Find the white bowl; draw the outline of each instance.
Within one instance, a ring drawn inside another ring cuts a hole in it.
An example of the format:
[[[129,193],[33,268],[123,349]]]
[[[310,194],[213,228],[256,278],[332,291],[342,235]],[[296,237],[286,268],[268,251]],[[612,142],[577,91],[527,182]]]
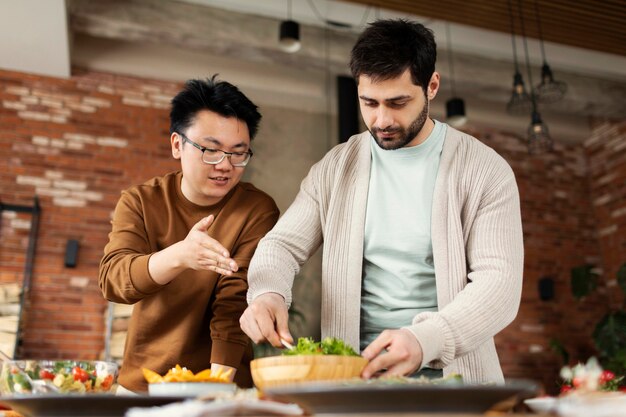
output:
[[[149,384],[148,388],[150,396],[183,397],[194,397],[206,395],[214,393],[235,393],[237,386],[233,383],[199,382],[165,382],[163,383],[153,383]]]
[[[524,400],[524,404],[526,404],[530,409],[536,413],[547,414],[556,411],[557,401],[556,397],[547,397],[540,397],[532,398]]]

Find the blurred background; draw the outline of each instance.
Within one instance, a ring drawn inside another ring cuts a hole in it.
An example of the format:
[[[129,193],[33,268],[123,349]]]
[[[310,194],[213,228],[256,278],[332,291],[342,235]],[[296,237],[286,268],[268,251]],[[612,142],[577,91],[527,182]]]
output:
[[[238,86],[258,105],[263,115],[260,131],[252,145],[255,155],[244,177],[274,197],[282,212],[289,206],[310,166],[334,146],[362,129],[354,85],[347,66],[351,47],[366,24],[380,18],[411,18],[433,29],[438,45],[437,71],[442,75],[441,89],[431,108],[431,116],[459,127],[495,149],[512,165],[520,189],[525,243],[525,265],[522,303],[516,320],[495,338],[506,378],[528,377],[542,382],[548,392],[556,392],[559,368],[595,356],[618,372],[626,367],[626,322],[623,302],[626,283],[626,178],[626,6],[622,1],[474,0],[409,1],[253,0],[25,0],[0,2],[0,349],[21,358],[121,358],[129,306],[108,305],[98,289],[97,273],[115,205],[123,189],[180,167],[170,153],[168,103],[186,79],[215,75]],[[297,280],[295,335],[319,337],[319,253],[303,269]]]

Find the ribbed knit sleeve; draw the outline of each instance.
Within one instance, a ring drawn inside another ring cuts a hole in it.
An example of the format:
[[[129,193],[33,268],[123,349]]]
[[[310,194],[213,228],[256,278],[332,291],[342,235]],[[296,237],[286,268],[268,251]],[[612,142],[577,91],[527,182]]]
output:
[[[302,181],[300,190],[293,203],[279,220],[274,228],[260,241],[249,268],[248,275],[249,290],[247,296],[248,303],[263,293],[274,292],[283,296],[289,306],[292,299],[292,288],[294,277],[299,271],[302,264],[315,252],[322,242],[322,228],[320,222],[319,198],[316,183],[319,176],[320,166],[324,164],[323,160],[313,166],[306,178]]]

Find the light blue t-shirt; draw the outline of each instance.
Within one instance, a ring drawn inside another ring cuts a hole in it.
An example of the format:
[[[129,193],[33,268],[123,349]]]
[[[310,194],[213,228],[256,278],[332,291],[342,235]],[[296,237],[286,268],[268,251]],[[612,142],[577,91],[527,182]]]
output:
[[[397,329],[411,324],[413,317],[420,312],[438,310],[431,236],[431,214],[434,188],[446,130],[446,124],[435,121],[435,126],[428,138],[421,145],[393,150],[383,150],[371,139],[372,161],[366,212],[361,310],[361,350],[365,349],[384,329]]]

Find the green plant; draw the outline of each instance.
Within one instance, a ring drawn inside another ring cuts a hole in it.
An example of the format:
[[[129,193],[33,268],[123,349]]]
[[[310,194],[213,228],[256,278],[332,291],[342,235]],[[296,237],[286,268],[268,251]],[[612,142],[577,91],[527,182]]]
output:
[[[600,320],[597,324],[593,332],[592,337],[596,348],[598,352],[600,362],[604,368],[613,371],[615,374],[622,375],[626,374],[626,263],[619,268],[617,275],[618,286],[624,294],[624,298],[622,302],[621,308],[607,312]],[[572,269],[571,280],[572,292],[575,298],[579,300],[588,295],[597,288],[598,276],[591,265],[586,265]]]

